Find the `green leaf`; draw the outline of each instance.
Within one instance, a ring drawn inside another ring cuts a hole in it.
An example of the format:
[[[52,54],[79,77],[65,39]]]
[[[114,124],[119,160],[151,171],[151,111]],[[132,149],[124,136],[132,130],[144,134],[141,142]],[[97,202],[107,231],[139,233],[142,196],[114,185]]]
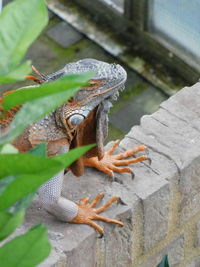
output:
[[[3,76],[0,76],[0,83],[9,83],[18,81],[23,80],[24,80],[26,75],[30,73],[32,71],[31,66],[31,61],[27,61],[22,64],[21,64],[14,69],[11,70],[11,72]]]
[[[78,89],[82,86],[86,84],[86,83],[94,74],[94,72],[88,72],[88,73],[69,75],[63,77],[56,81],[48,83],[45,83],[38,87],[28,88],[17,90],[11,94],[5,96],[3,103],[3,107],[4,111],[6,111],[20,104],[24,104],[25,102],[34,100],[42,97],[51,95],[56,93],[61,92],[72,89]]]
[[[168,258],[168,257],[169,256],[165,255],[162,260],[157,266],[158,267],[169,267]]]
[[[0,181],[0,195],[2,195],[2,194],[6,189],[11,182],[15,180],[16,176],[17,175],[9,175],[11,176],[3,177]]]
[[[59,162],[54,160],[52,156],[52,158],[46,158],[31,154],[20,153],[18,154],[0,154],[0,164],[1,168],[0,177],[5,177],[11,175],[27,174],[31,174],[38,173],[36,174],[48,173],[52,173],[56,168],[56,171],[63,167],[63,164]]]
[[[16,202],[13,201],[12,196],[11,199],[7,199],[6,203],[10,203],[10,202],[14,205],[10,207],[8,206],[10,205],[5,206],[6,209],[9,208],[8,212],[15,213],[19,212],[20,210],[25,209],[29,206],[35,194],[35,192],[29,194],[24,197],[23,197]],[[8,187],[17,177],[16,175],[12,175],[7,177],[6,177],[0,180],[0,198],[3,194],[3,199],[7,197],[6,194],[7,191],[6,191]],[[2,210],[4,210],[3,208]]]
[[[25,210],[31,203],[35,195],[36,191],[34,192],[29,194],[24,197],[16,202],[12,206],[8,208],[8,211],[14,214],[18,212],[23,209]]]
[[[44,143],[41,143],[38,145],[32,148],[29,152],[29,154],[32,154],[44,157],[47,157],[47,144],[43,142]]]
[[[73,149],[66,153],[53,157],[49,158],[45,158],[37,155],[31,154],[22,153],[18,154],[0,154],[0,164],[1,168],[0,177],[1,178],[11,175],[28,174],[32,174],[36,173],[39,174],[48,173],[51,175],[56,169],[56,171],[69,166],[74,161],[79,157],[85,153],[95,145],[88,145],[86,146],[85,146]]]
[[[18,149],[13,146],[14,145],[9,144],[5,144],[2,148],[0,152],[2,154],[17,154],[18,153]]]
[[[17,237],[12,240],[1,247],[0,248],[0,260],[1,266],[12,267],[34,267],[42,261],[49,255],[51,248],[47,235],[47,228],[42,225],[37,225],[39,226],[34,227],[25,234]]]
[[[65,154],[61,154],[54,157],[52,158],[57,161],[58,161],[63,164],[63,166],[67,167],[69,166],[82,155],[84,154],[93,147],[95,146],[95,144],[91,144],[91,145],[84,146],[76,148],[71,150],[67,153]]]
[[[48,14],[46,6],[44,0],[16,0],[6,6],[3,10],[0,16],[0,52],[0,75],[2,79],[2,76],[16,78],[25,74],[26,70],[28,71],[28,62],[24,63],[22,67],[20,67],[20,63],[24,56],[27,50],[32,43],[38,36],[42,30],[47,24],[48,20]],[[17,67],[21,69],[21,71],[17,71]]]
[[[78,89],[73,89],[75,90],[67,90],[69,91],[59,93],[34,100],[23,105],[23,106],[17,113],[14,120],[12,121],[10,129],[8,133],[4,134],[0,137],[0,144],[4,144],[9,142],[13,140],[27,127],[32,123],[43,117],[50,112],[60,106],[67,101],[68,98],[72,97],[77,90]]]
[[[28,89],[23,91],[23,93],[20,92],[20,90],[15,93],[9,95],[15,95],[14,99],[11,106],[16,106],[17,103],[23,103],[29,99],[34,98],[35,99],[23,105],[23,106],[17,113],[11,125],[9,132],[4,134],[0,138],[0,145],[7,143],[13,140],[27,127],[32,123],[43,117],[51,111],[56,109],[59,106],[66,102],[69,98],[73,96],[80,87],[80,82],[78,87],[76,83],[70,84],[70,86],[74,86],[73,88],[66,90],[68,87],[67,82],[69,77],[65,76],[60,80],[54,81],[56,82],[46,84],[42,87],[45,91],[40,92],[41,87]],[[70,76],[75,80],[76,78],[79,82],[82,78],[83,83],[94,75],[94,71],[89,73],[85,73],[81,75]],[[47,96],[44,96],[45,94],[49,94],[48,91],[50,88],[50,92],[56,92],[60,91],[62,92],[52,94]],[[24,92],[24,99],[20,100]],[[12,98],[7,98],[6,106],[8,104],[8,100]],[[40,94],[45,97],[38,98]]]
[[[6,155],[4,154],[0,155],[0,164],[5,161],[5,166],[2,165],[3,167],[0,174],[2,177],[2,173],[6,175],[13,174],[17,174],[17,177],[8,184],[0,196],[0,210],[4,210],[12,205],[17,201],[21,199],[25,196],[31,193],[36,191],[36,189],[49,179],[58,173],[58,172],[72,164],[72,163],[84,153],[88,151],[93,145],[82,147],[71,150],[67,153],[62,155],[50,158],[44,158],[29,154]],[[11,163],[15,162],[15,164]]]
[[[0,241],[1,241],[11,234],[23,221],[24,219],[25,211],[24,209],[17,212],[18,213],[13,214],[9,212],[1,211],[0,214]]]

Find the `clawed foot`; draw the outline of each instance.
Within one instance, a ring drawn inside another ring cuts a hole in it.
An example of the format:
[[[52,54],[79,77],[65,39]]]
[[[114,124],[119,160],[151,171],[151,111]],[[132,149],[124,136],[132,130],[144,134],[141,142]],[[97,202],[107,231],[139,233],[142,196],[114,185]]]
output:
[[[89,199],[88,197],[81,199],[82,200],[78,203],[77,203],[79,210],[78,208],[78,213],[76,217],[75,218],[71,220],[71,222],[81,224],[87,224],[91,226],[95,229],[100,233],[101,237],[103,236],[104,232],[103,228],[93,221],[94,220],[98,220],[119,225],[120,226],[121,226],[125,225],[121,222],[117,220],[101,216],[98,214],[104,211],[113,203],[119,200],[119,197],[114,197],[103,205],[102,207],[98,208],[94,208],[104,195],[103,191],[96,196],[96,198],[90,203],[88,203]]]
[[[113,153],[120,142],[120,140],[117,140],[110,149],[106,152],[105,151],[104,157],[100,160],[99,161],[97,157],[93,157],[86,159],[84,159],[84,165],[87,166],[94,167],[99,170],[107,174],[111,177],[114,177],[114,172],[125,173],[123,172],[131,173],[134,178],[134,176],[133,171],[128,167],[117,167],[123,165],[127,165],[147,160],[151,161],[150,160],[146,155],[143,155],[139,157],[130,159],[125,159],[127,158],[134,155],[138,152],[144,151],[148,148],[144,145],[141,145],[134,148],[118,154],[117,155],[113,155]]]

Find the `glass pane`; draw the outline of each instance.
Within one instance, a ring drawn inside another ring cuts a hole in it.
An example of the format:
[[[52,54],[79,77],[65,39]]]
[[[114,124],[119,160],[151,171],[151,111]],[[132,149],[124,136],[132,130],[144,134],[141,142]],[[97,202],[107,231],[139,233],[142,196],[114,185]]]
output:
[[[200,59],[200,0],[151,0],[149,3],[149,16],[150,30],[154,33],[158,35],[163,37],[166,41],[172,44],[175,43],[182,47],[198,59]]]
[[[120,13],[123,14],[124,12],[124,0],[99,0],[102,2],[106,4],[116,10]]]

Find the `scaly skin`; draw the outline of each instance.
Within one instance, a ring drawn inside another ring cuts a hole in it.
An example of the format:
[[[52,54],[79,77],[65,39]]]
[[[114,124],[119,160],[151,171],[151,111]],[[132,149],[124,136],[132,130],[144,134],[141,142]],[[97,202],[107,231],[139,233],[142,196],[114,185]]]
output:
[[[144,155],[137,158],[127,159],[140,151],[146,151],[146,146],[142,145],[124,152],[117,155],[113,155],[115,148],[119,145],[119,141],[116,141],[110,150],[104,153],[103,142],[107,134],[107,124],[108,120],[107,115],[111,105],[109,100],[116,100],[119,91],[124,89],[124,84],[126,80],[126,72],[120,65],[110,64],[92,59],[85,59],[77,62],[67,64],[64,68],[50,75],[46,76],[34,68],[34,70],[41,78],[37,78],[31,75],[26,77],[40,84],[46,82],[50,82],[68,74],[76,74],[94,70],[98,70],[91,81],[89,86],[81,88],[77,94],[69,101],[44,118],[33,124],[20,135],[13,143],[18,148],[20,152],[27,152],[34,146],[42,142],[47,142],[48,154],[50,156],[65,152],[69,149],[76,147],[93,143],[98,145],[87,153],[73,164],[70,168],[73,173],[77,176],[82,176],[85,166],[93,167],[113,177],[115,172],[124,172],[133,173],[130,167],[118,167],[122,165],[127,165],[149,159]],[[74,223],[87,224],[93,227],[103,236],[104,229],[92,220],[98,220],[123,226],[122,222],[98,215],[105,210],[113,203],[119,200],[119,197],[114,197],[100,208],[95,208],[96,205],[104,195],[103,193],[98,194],[94,201],[89,204],[87,198],[82,199],[79,203],[76,204],[62,197],[61,192],[64,170],[51,179],[39,189],[39,196],[44,207],[47,211],[53,214],[61,220]],[[1,130],[8,131],[14,115],[20,107],[17,107],[9,112],[6,117],[0,120]],[[0,101],[3,102],[3,97]]]

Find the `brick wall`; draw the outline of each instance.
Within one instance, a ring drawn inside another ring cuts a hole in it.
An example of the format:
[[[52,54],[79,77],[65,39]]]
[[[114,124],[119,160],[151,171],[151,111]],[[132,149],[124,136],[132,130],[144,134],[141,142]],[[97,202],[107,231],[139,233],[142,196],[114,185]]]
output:
[[[45,213],[40,207],[39,203],[36,199],[28,212],[25,227],[42,220],[49,228],[50,238],[53,245],[52,253],[49,259],[40,266],[55,266],[108,267],[112,266],[121,267],[127,266],[140,267],[155,267],[164,255],[169,254],[170,267],[200,267],[200,262],[200,82],[189,88],[185,88],[165,102],[161,104],[160,109],[152,115],[142,117],[140,126],[134,126],[121,142],[119,151],[141,144],[147,145],[149,149],[149,157],[153,160],[150,166],[148,162],[132,165],[135,175],[134,181],[129,174],[116,174],[114,181],[110,181],[107,177],[97,171],[89,169],[81,179],[74,178],[71,174],[67,174],[63,188],[63,195],[75,201],[85,196],[94,197],[97,193],[102,191],[106,192],[104,202],[113,195],[119,195],[125,205],[119,204],[114,206],[107,211],[105,215],[124,221],[125,225],[123,228],[107,224],[101,224],[105,229],[105,236],[101,239],[97,239],[97,233],[88,226],[60,223]]]

